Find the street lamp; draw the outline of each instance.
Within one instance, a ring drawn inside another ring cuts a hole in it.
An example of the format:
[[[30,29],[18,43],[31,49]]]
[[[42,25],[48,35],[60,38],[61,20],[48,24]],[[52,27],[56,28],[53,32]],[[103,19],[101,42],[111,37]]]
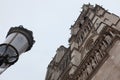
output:
[[[24,52],[25,52],[31,49],[35,41],[34,42],[33,35],[32,31],[29,30],[22,27],[24,26],[21,25],[17,27],[13,27],[9,29],[11,30],[9,30],[7,35],[6,38],[5,42],[2,44],[0,44],[0,74],[6,70],[6,69],[15,63],[16,63],[16,62],[21,54]]]

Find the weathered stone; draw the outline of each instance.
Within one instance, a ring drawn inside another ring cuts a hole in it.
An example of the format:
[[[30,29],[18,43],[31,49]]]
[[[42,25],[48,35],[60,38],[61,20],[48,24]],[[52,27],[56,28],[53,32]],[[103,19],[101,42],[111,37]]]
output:
[[[73,26],[71,28],[71,37],[69,40],[70,46],[67,48],[59,48],[57,51],[56,55],[51,62],[48,67],[47,75],[45,80],[119,80],[120,78],[120,18],[114,14],[113,14],[109,12],[100,6],[98,5],[94,6],[89,4],[87,5],[83,5],[83,10]]]

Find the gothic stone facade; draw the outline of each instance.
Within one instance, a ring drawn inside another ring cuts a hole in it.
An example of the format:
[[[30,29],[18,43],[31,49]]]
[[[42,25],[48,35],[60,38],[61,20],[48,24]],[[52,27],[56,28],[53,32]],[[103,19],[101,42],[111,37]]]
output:
[[[109,12],[97,4],[94,8],[94,6],[89,4],[85,4],[82,8],[83,9],[80,15],[74,24],[74,25],[71,26],[71,36],[69,40],[70,47],[66,48],[63,46],[61,46],[57,49],[55,57],[53,59],[48,66],[48,68],[45,80],[120,80],[120,18],[116,15],[112,13]]]

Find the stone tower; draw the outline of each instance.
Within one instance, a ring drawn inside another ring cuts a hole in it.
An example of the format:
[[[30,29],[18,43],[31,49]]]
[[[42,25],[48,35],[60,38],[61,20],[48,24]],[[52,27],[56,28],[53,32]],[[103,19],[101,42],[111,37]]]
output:
[[[80,15],[77,19],[75,23],[71,27],[71,36],[69,40],[70,47],[66,48],[63,46],[61,46],[57,49],[55,57],[53,59],[48,66],[48,68],[45,80],[120,80],[120,18],[116,15],[114,14],[109,12],[100,6],[98,5],[93,6],[93,5],[88,4],[84,4],[82,8],[83,9]]]

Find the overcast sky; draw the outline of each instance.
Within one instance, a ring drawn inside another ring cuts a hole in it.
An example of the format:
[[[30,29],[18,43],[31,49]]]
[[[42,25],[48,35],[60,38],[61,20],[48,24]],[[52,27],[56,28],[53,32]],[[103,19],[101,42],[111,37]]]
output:
[[[61,45],[68,47],[68,40],[70,37],[70,31],[69,29],[72,24],[74,24],[75,19],[76,20],[80,13],[82,5],[85,3],[85,4],[90,3],[94,5],[97,4],[101,5],[106,9],[111,12],[117,14],[119,17],[120,15],[120,0],[0,0],[0,43],[4,42],[5,38],[6,35],[10,27],[15,26],[23,25],[24,27],[29,29],[33,31],[36,42],[33,47],[30,51],[22,54],[19,59],[17,63],[16,63],[5,71],[1,76],[0,74],[0,80],[44,80],[45,78],[46,73],[47,69],[47,66],[54,56],[56,52],[56,49]]]

